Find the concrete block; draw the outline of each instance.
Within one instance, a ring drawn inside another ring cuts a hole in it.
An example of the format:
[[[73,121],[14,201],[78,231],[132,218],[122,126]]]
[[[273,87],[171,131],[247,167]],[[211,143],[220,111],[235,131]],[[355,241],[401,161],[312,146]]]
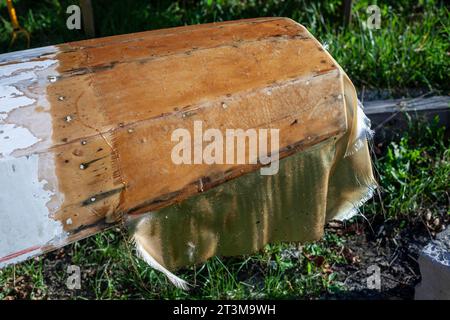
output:
[[[416,287],[415,298],[417,300],[450,300],[450,227],[447,227],[447,229],[439,234],[436,239],[427,244],[422,251],[419,258],[419,264],[422,277],[421,283]]]

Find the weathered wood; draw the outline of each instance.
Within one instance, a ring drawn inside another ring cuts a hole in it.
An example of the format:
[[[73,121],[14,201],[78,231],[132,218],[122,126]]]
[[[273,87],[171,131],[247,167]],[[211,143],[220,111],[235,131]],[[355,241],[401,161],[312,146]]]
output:
[[[90,38],[96,37],[95,36],[95,25],[93,9],[91,0],[80,0],[80,4],[82,12],[83,28],[86,35]]]
[[[403,129],[407,126],[407,120],[404,115],[406,113],[413,117],[419,116],[429,120],[433,120],[435,116],[439,116],[439,124],[445,126],[446,126],[448,133],[450,125],[450,96],[433,96],[428,98],[423,97],[408,99],[400,99],[380,100],[368,101],[364,103],[366,115],[372,120],[374,130],[383,129],[397,129],[396,131]],[[386,132],[381,135],[377,135],[375,138],[384,137],[390,133]]]
[[[343,3],[344,24],[344,27],[348,27],[350,25],[351,21],[352,4],[352,0],[344,0]]]
[[[448,110],[450,107],[450,96],[431,96],[433,97],[423,98],[401,99],[379,100],[368,101],[364,103],[365,107],[365,112],[367,115],[400,112],[418,112],[422,111],[426,112],[434,110]]]
[[[0,244],[0,265],[21,260],[93,234],[121,221],[124,216],[138,214],[166,207],[259,168],[262,164],[215,164],[175,165],[171,159],[172,148],[171,133],[178,128],[185,128],[193,133],[194,121],[202,121],[204,129],[244,129],[278,128],[280,159],[346,132],[347,127],[343,85],[345,75],[330,56],[303,26],[285,18],[265,18],[176,28],[89,40],[8,54],[0,56],[0,230],[2,237]]]

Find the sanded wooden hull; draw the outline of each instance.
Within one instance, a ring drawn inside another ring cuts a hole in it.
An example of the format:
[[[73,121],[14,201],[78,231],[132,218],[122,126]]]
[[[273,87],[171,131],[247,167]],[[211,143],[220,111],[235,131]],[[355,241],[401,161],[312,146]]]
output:
[[[280,130],[279,153],[281,159],[346,132],[347,125],[343,83],[345,75],[319,43],[303,26],[285,18],[263,18],[176,28],[83,41],[0,55],[0,265],[16,262],[91,235],[121,221],[125,217],[165,208],[218,185],[258,169],[261,164],[215,164],[175,165],[171,159],[171,133],[178,128],[185,128],[192,133],[194,121],[202,121],[204,128],[237,128],[241,129],[276,128]]]

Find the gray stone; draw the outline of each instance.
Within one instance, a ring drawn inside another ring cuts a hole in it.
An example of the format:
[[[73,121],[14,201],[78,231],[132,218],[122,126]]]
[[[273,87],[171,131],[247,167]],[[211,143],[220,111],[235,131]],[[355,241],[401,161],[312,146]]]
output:
[[[419,258],[419,264],[422,277],[421,283],[416,287],[415,298],[417,300],[434,300],[441,299],[450,300],[450,227],[447,227],[447,229],[439,234],[436,239],[427,244],[422,251]]]

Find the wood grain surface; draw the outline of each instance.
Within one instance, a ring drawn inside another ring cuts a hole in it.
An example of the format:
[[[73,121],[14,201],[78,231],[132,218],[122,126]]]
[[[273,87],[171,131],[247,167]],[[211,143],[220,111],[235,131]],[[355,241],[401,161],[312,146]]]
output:
[[[127,215],[157,210],[178,202],[259,168],[259,164],[214,164],[176,165],[171,160],[171,133],[178,128],[185,128],[192,133],[194,121],[202,121],[204,129],[249,129],[278,128],[280,137],[279,154],[283,158],[344,133],[347,128],[343,90],[343,72],[321,45],[303,26],[283,17],[254,19],[175,28],[89,40],[0,55],[0,168],[1,192],[0,221],[3,240],[0,246],[0,265],[20,260],[93,234],[117,223]],[[20,186],[34,185],[28,189]]]

